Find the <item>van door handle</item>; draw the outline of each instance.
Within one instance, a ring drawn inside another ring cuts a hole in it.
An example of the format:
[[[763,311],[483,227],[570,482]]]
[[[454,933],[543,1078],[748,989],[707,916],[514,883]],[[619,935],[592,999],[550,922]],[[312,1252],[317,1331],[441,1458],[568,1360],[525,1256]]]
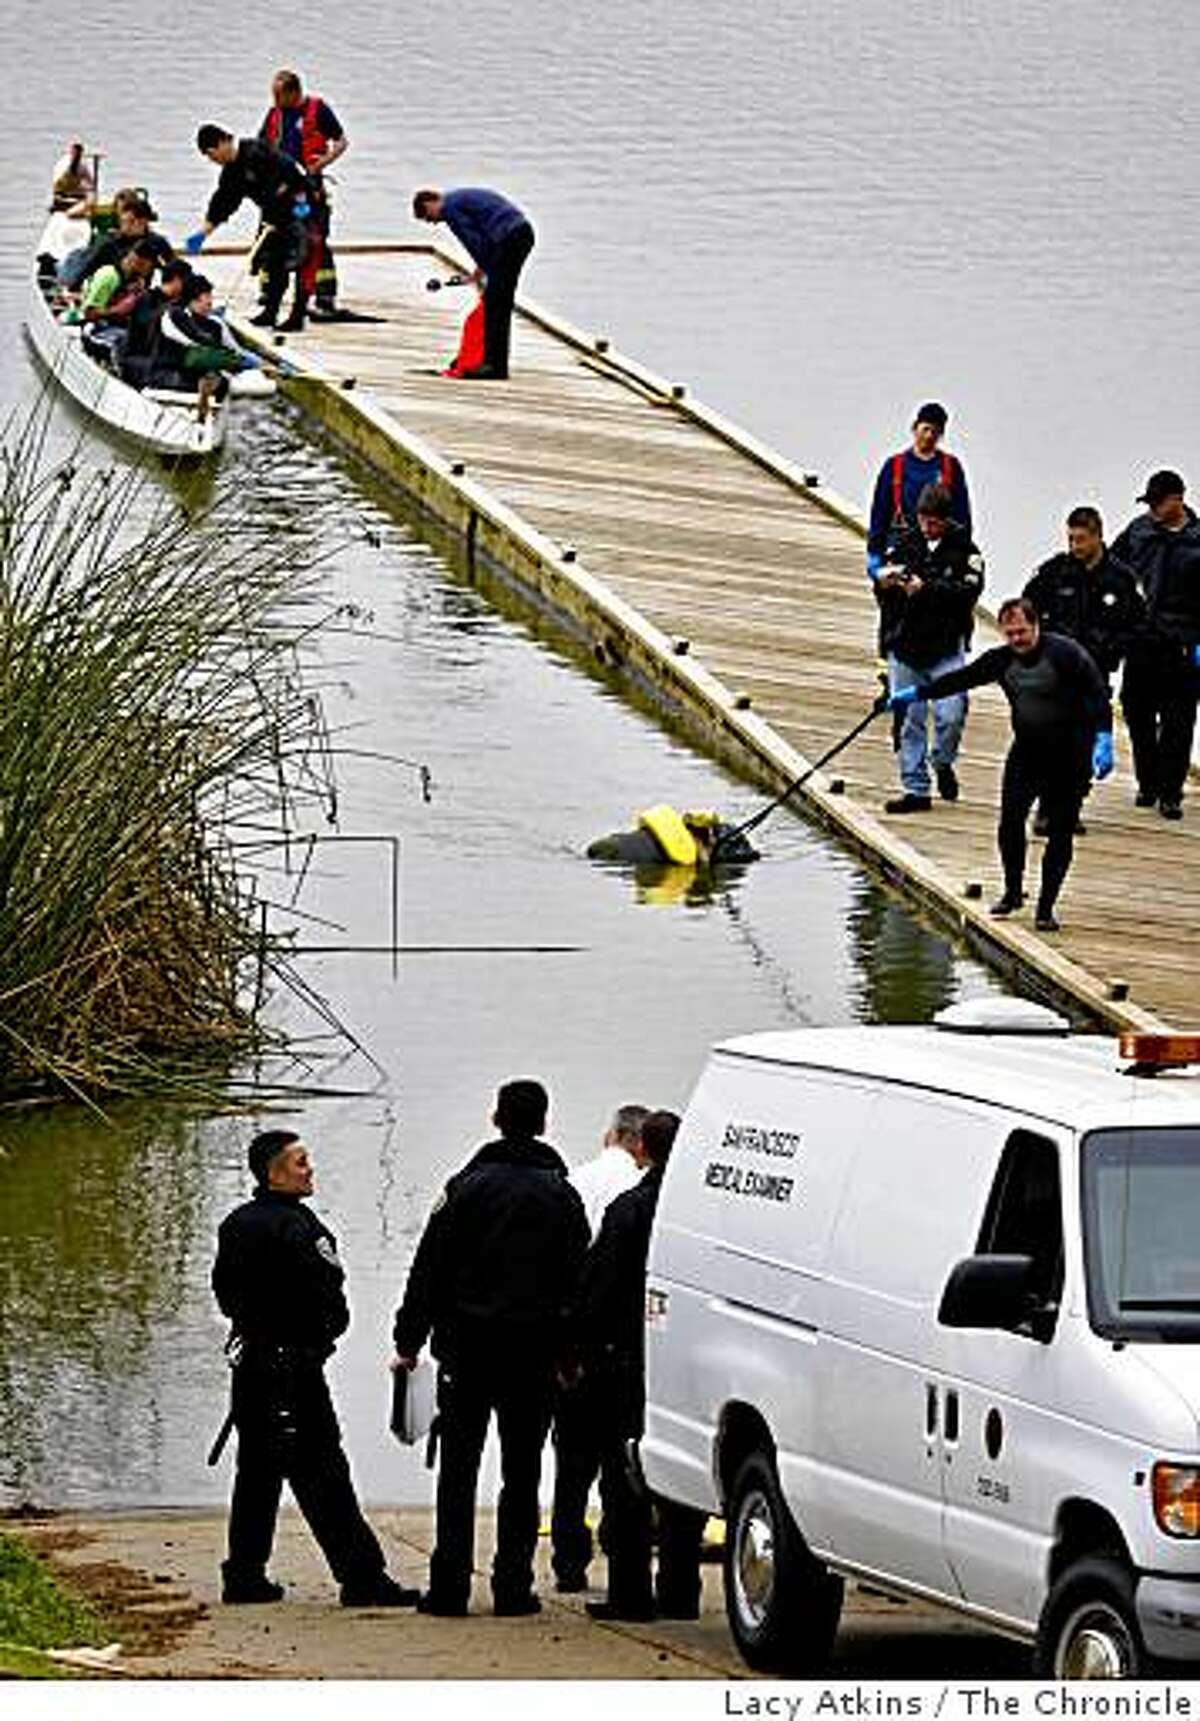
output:
[[[957,1390],[949,1389],[946,1394],[945,1412],[943,1429],[944,1439],[947,1444],[958,1443],[960,1428],[959,1397]]]
[[[935,1439],[938,1429],[938,1387],[932,1383],[927,1383],[926,1388],[925,1417],[925,1431],[927,1439]]]

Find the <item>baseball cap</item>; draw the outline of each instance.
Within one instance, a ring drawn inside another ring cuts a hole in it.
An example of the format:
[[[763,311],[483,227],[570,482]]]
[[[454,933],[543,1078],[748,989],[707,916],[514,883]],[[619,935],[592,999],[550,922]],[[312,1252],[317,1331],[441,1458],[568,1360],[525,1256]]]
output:
[[[1170,496],[1184,496],[1186,489],[1185,481],[1178,473],[1170,469],[1161,469],[1153,473],[1147,481],[1144,492],[1135,499],[1139,502],[1146,503],[1151,509]]]
[[[944,406],[936,402],[926,402],[919,406],[914,417],[914,423],[927,423],[935,425],[941,430],[945,429],[949,415]]]

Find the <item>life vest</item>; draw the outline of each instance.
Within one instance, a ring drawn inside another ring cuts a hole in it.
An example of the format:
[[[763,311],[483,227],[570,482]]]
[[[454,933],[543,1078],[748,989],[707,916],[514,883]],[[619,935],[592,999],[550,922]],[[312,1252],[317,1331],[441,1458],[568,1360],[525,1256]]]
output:
[[[893,521],[898,522],[905,518],[903,507],[903,484],[904,466],[907,450],[893,455],[892,465]],[[952,482],[956,463],[953,456],[943,451],[940,456],[940,482],[948,491],[952,491]]]
[[[314,172],[314,165],[326,152],[328,142],[317,121],[322,99],[316,95],[307,95],[300,105],[301,118],[299,164],[308,172]],[[268,112],[266,124],[267,141],[277,148],[282,148],[284,110],[277,105]]]
[[[682,866],[695,866],[699,858],[698,845],[679,812],[668,804],[659,804],[638,814],[638,827],[648,832],[660,848],[668,862]]]

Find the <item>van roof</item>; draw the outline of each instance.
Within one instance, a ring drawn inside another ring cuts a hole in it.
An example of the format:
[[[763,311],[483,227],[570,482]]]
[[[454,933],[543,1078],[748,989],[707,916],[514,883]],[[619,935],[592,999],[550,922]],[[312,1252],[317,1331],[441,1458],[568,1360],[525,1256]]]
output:
[[[989,1103],[1082,1131],[1103,1126],[1200,1124],[1200,1069],[1164,1072],[1152,1078],[1128,1074],[1115,1038],[1096,1035],[948,1032],[936,1026],[865,1026],[762,1032],[721,1042],[714,1051],[724,1059],[831,1071]]]

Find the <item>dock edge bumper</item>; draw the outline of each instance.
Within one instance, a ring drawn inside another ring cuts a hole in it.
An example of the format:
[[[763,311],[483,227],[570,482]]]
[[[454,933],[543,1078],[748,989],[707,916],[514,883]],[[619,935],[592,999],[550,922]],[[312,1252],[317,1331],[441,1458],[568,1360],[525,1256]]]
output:
[[[1173,1660],[1200,1661],[1200,1579],[1153,1576],[1142,1576],[1137,1583],[1135,1602],[1140,1629],[1147,1651],[1153,1656]]]

